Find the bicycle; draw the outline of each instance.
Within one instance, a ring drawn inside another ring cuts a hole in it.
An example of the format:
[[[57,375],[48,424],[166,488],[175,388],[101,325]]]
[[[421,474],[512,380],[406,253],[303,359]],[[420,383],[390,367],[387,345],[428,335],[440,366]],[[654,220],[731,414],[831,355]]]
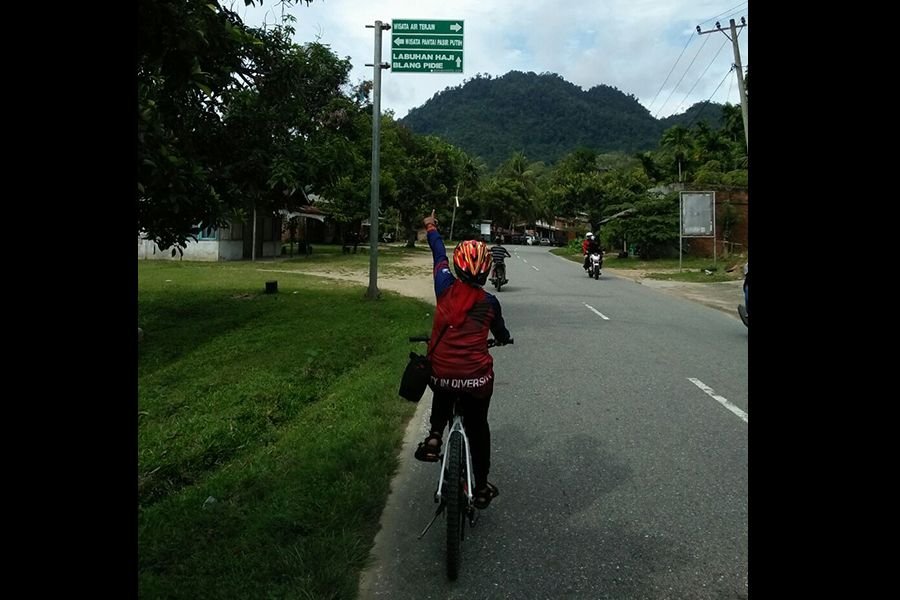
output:
[[[441,469],[433,501],[439,504],[433,517],[416,539],[421,539],[430,528],[440,514],[446,510],[447,532],[447,575],[450,580],[454,580],[458,577],[461,555],[461,544],[465,537],[465,526],[467,520],[471,528],[475,527],[478,516],[474,503],[474,480],[471,454],[464,426],[464,418],[457,408],[458,397],[452,399],[450,411],[451,418],[448,436],[447,450],[439,458]],[[410,342],[428,342],[431,338],[427,336],[409,337]],[[488,349],[498,345],[494,339],[487,339]],[[513,344],[514,340],[510,338],[506,344]]]

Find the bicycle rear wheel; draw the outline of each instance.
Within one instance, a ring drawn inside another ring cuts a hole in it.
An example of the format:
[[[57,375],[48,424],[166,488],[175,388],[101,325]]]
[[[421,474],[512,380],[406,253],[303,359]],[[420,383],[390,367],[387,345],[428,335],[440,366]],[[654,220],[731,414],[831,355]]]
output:
[[[458,575],[460,563],[460,549],[464,526],[466,501],[464,495],[463,480],[465,472],[462,435],[458,432],[453,432],[450,437],[448,447],[448,466],[446,494],[447,542],[447,577],[454,581]]]

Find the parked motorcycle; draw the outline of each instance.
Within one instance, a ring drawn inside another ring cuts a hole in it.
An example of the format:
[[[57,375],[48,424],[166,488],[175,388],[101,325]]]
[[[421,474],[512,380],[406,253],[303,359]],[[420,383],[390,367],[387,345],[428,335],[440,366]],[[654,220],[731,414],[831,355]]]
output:
[[[588,276],[595,279],[599,279],[600,271],[602,266],[603,258],[601,253],[597,252],[592,252],[589,257],[588,264]]]
[[[498,292],[500,291],[502,286],[508,283],[505,274],[505,263],[496,263],[490,280]]]

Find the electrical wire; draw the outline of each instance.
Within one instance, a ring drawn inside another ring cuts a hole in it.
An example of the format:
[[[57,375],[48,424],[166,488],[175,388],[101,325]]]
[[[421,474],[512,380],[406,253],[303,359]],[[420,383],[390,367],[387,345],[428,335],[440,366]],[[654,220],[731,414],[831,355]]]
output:
[[[727,39],[715,54],[710,62],[700,75],[692,86],[676,109],[676,113],[680,110],[684,103],[698,83],[702,80],[703,76],[716,59],[722,50],[725,46],[727,42]]]
[[[714,21],[724,16],[730,16],[735,13],[740,11],[736,9],[740,8],[743,4],[747,4],[747,2],[743,2],[738,5],[729,9],[722,13],[718,15],[700,23],[699,26],[709,22]]]
[[[690,129],[700,116],[708,104],[719,88],[728,76],[734,69],[733,65],[726,73],[722,80],[718,84],[713,92],[707,100],[703,103],[691,121],[687,126],[687,129]]]
[[[672,90],[666,100],[661,107],[657,111],[654,115],[655,119],[668,102],[674,92],[678,87],[693,64],[699,54],[705,46],[708,41],[709,37],[705,37],[703,43],[700,47],[689,65],[685,71],[682,75],[678,82]]]
[[[688,46],[693,39],[693,31],[688,37],[687,42],[673,65],[655,96],[651,102],[648,107],[648,111],[650,111],[652,107],[678,63],[683,55]]]

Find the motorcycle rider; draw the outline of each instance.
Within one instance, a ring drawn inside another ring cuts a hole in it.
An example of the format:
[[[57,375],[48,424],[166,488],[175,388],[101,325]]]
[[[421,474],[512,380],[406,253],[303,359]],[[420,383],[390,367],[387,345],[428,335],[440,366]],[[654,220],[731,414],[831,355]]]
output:
[[[502,284],[508,283],[508,280],[505,275],[506,272],[505,267],[505,257],[511,257],[511,255],[506,248],[502,246],[502,241],[490,248],[491,253],[494,266],[489,279],[495,279],[498,265],[503,265],[502,269],[503,275],[504,273]]]
[[[585,238],[582,244],[582,249],[584,256],[583,267],[585,271],[589,271],[589,258],[591,253],[599,253],[602,257],[602,252],[598,241],[592,232],[588,232],[585,236]]]

